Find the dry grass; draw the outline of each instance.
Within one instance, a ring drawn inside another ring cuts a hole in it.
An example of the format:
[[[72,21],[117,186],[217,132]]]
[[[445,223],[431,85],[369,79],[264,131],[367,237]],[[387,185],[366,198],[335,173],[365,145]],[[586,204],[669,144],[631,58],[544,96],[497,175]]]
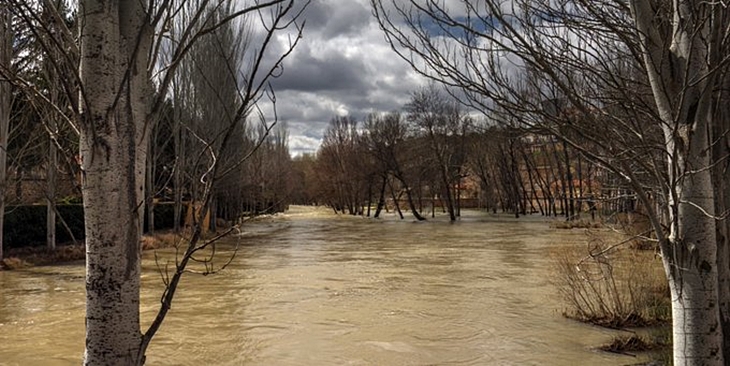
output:
[[[642,250],[658,250],[657,243],[653,234],[650,222],[647,216],[639,213],[617,213],[607,219],[608,225],[609,226],[633,238],[629,244],[633,249]]]
[[[598,348],[603,351],[618,353],[637,352],[644,352],[652,350],[659,346],[644,338],[634,334],[627,336],[621,336],[614,338],[612,342]]]
[[[552,255],[554,266],[554,282],[566,305],[565,316],[582,321],[603,326],[618,328],[622,327],[643,326],[667,322],[671,316],[669,292],[660,259],[655,257],[653,253],[624,247],[610,249],[605,240],[598,236],[592,236],[588,246],[576,247],[564,247],[554,251]]]
[[[607,352],[636,356],[636,354],[641,353],[648,355],[651,361],[636,365],[671,365],[672,360],[671,329],[664,327],[652,331],[644,337],[635,333],[614,337],[611,342],[598,348],[600,350]]]
[[[19,269],[24,268],[30,266],[30,264],[22,259],[15,257],[8,257],[0,260],[0,269],[11,270]]]
[[[584,220],[574,220],[572,221],[555,221],[550,224],[550,227],[558,229],[590,228],[599,228],[604,227],[602,223],[598,221]]]
[[[181,236],[172,232],[160,232],[152,235],[146,235],[142,237],[142,250],[151,250],[174,247],[180,240]]]

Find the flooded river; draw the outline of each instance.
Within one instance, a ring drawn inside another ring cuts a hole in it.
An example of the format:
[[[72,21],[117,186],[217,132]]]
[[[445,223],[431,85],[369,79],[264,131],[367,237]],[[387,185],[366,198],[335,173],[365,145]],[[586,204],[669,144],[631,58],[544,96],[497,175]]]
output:
[[[638,362],[635,358],[599,352],[591,349],[610,339],[613,332],[564,319],[560,314],[561,305],[550,282],[550,247],[579,244],[584,237],[580,230],[550,230],[545,222],[529,217],[518,220],[472,212],[453,225],[438,219],[420,223],[392,219],[376,220],[353,217],[338,217],[325,210],[296,208],[286,214],[247,225],[240,239],[241,248],[228,270],[209,277],[190,275],[184,278],[170,314],[148,351],[148,365],[622,365]],[[84,285],[82,264],[74,264],[0,273],[0,365],[77,365],[81,362],[84,340]],[[149,324],[159,302],[161,283],[152,252],[144,253],[142,322]],[[170,250],[159,254],[170,257]]]

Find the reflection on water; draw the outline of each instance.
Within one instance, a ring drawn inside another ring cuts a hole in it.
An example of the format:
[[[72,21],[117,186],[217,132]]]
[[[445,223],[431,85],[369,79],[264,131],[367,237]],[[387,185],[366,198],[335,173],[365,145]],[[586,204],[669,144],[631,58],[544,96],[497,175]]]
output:
[[[636,362],[633,358],[596,352],[590,349],[612,337],[608,331],[562,319],[559,312],[560,305],[549,282],[549,248],[562,245],[575,245],[583,239],[580,231],[556,231],[529,217],[517,220],[471,213],[455,224],[437,220],[419,223],[392,219],[374,220],[352,217],[336,217],[323,210],[296,208],[286,215],[246,225],[237,257],[226,271],[209,277],[185,276],[173,307],[148,353],[148,365],[583,365],[619,365]],[[78,264],[0,273],[0,365],[78,365],[83,352],[83,266]],[[155,314],[162,286],[152,253],[145,253],[143,265],[142,318],[146,325]]]

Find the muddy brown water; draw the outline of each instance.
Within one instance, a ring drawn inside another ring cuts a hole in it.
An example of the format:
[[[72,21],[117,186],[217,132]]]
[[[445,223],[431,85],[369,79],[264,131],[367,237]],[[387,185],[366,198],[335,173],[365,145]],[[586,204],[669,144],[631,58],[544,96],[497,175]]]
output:
[[[467,211],[461,221],[452,225],[440,218],[420,223],[396,220],[391,215],[382,220],[334,216],[328,210],[296,207],[286,214],[246,225],[240,239],[238,253],[228,270],[212,276],[185,276],[171,312],[148,351],[148,365],[623,365],[638,362],[635,358],[596,351],[592,348],[611,339],[613,332],[567,320],[560,315],[562,305],[551,282],[549,252],[553,246],[580,245],[584,237],[580,230],[554,230],[541,219],[498,217]],[[79,365],[82,359],[84,339],[84,295],[83,264],[73,264],[0,272],[0,365]],[[159,302],[161,283],[152,252],[143,254],[142,322],[149,324]],[[219,254],[229,254],[235,240],[230,240],[219,248]],[[160,258],[170,258],[172,251],[159,251]]]

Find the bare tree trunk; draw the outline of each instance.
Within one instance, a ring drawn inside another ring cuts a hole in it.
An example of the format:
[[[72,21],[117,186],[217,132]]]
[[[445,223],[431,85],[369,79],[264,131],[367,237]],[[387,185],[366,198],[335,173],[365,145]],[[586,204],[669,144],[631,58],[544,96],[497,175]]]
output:
[[[713,117],[715,121],[710,141],[714,141],[712,154],[713,158],[713,180],[716,197],[715,202],[715,212],[720,213],[730,212],[730,179],[727,179],[727,175],[730,170],[730,136],[730,114],[727,107],[730,100],[730,77],[726,71],[719,84],[721,92],[713,105],[714,109]],[[718,246],[717,257],[720,318],[723,332],[723,352],[725,360],[730,360],[730,219],[726,216],[724,220],[718,220],[716,233]]]
[[[582,211],[582,204],[583,196],[584,192],[583,181],[582,162],[581,155],[578,155],[577,159],[578,191],[578,197],[576,210],[578,215],[580,215]]]
[[[9,126],[11,109],[11,95],[10,82],[3,79],[0,75],[0,261],[4,256],[3,252],[4,242],[3,244],[5,201],[5,195],[7,191],[7,181],[6,168]],[[8,5],[4,3],[0,5],[0,67],[4,70],[10,71],[12,52],[11,42],[12,38],[11,24],[11,16]]]
[[[57,244],[56,235],[56,220],[57,216],[56,197],[57,174],[58,162],[59,126],[58,115],[55,111],[51,111],[44,116],[46,127],[49,132],[49,147],[46,171],[46,245],[49,250],[54,250]],[[46,60],[43,61],[43,68],[48,85],[48,101],[55,106],[60,106],[61,99],[60,97],[62,89],[61,80],[59,73],[53,65],[53,59],[60,59],[59,52],[54,50],[49,53]],[[48,1],[43,3],[43,20],[48,23],[54,32],[60,33],[59,27],[54,21],[54,13],[58,11],[57,7]]]
[[[371,213],[372,199],[373,191],[372,193],[373,184],[374,178],[373,180],[373,175],[368,176],[367,187],[367,198],[366,203],[367,201],[366,217],[370,217]]]
[[[456,216],[455,207],[452,190],[449,183],[448,179],[442,169],[442,179],[443,189],[444,195],[446,199],[446,207],[449,217],[452,222],[456,220]]]
[[[155,139],[151,138],[148,142],[148,151],[147,162],[145,172],[145,180],[146,190],[145,194],[147,230],[149,234],[153,234],[155,230],[155,224],[154,207],[155,209],[154,196],[155,191],[154,182],[154,177],[155,173],[154,168],[155,164],[154,159],[155,152],[154,151],[154,143]]]
[[[217,223],[216,225],[217,215],[217,200],[214,195],[210,200],[208,213],[209,217],[209,228],[210,232],[215,233],[217,229]]]
[[[713,198],[708,192],[713,192],[710,171],[706,169],[685,180],[679,193],[683,203],[678,203],[676,231],[671,234],[663,252],[663,256],[671,290],[673,329],[674,365],[716,364],[723,365],[722,343],[723,337],[720,325],[718,276],[715,219],[706,215],[714,213]],[[705,152],[705,157],[692,162],[702,164],[692,166],[708,166],[710,156]],[[697,150],[690,154],[696,154],[707,149],[707,145],[701,147],[695,144]]]
[[[146,124],[135,102],[134,79],[146,76],[146,62],[140,62],[142,57],[133,58],[142,23],[145,18],[143,5],[139,2],[112,2],[97,0],[85,0],[80,3],[81,54],[80,77],[84,88],[80,143],[83,174],[83,187],[86,233],[86,348],[83,361],[87,365],[132,365],[144,363],[140,358],[141,337],[139,313],[140,273],[140,206],[143,183],[136,162],[146,161],[145,144],[138,146],[138,129]]]
[[[542,189],[540,182],[540,177],[539,172],[535,166],[534,161],[528,156],[525,148],[521,149],[524,162],[525,162],[525,168],[528,174],[528,178],[531,192],[532,192],[532,196],[530,199],[530,205],[534,211],[533,200],[537,203],[541,215],[545,216],[546,214],[541,201],[537,195],[537,191],[536,186],[538,186]],[[533,174],[533,170],[536,172]],[[538,177],[534,177],[535,174]],[[537,179],[537,185],[535,182]]]
[[[183,177],[182,172],[184,164],[184,159],[183,155],[185,150],[182,145],[184,141],[182,137],[181,118],[181,106],[175,105],[175,111],[176,117],[173,123],[173,133],[175,157],[175,163],[173,176],[174,192],[173,190],[174,200],[174,210],[173,219],[174,217],[173,229],[175,233],[179,233],[181,229],[182,209]]]
[[[47,170],[47,189],[46,193],[47,209],[46,233],[47,235],[47,248],[53,251],[56,247],[56,195],[57,175],[56,171],[58,164],[58,154],[57,147],[53,139],[49,139],[49,150]]]
[[[416,207],[415,206],[414,201],[412,197],[412,193],[409,187],[401,180],[401,181],[404,185],[404,188],[408,202],[410,208],[413,216],[419,221],[427,220],[418,212],[418,211]]]
[[[567,209],[568,207],[568,200],[566,176],[564,172],[562,164],[558,154],[557,148],[557,144],[553,142],[552,144],[555,161],[558,173],[558,177],[562,193],[560,203],[561,201],[561,214],[565,216],[567,220],[570,217]]]
[[[381,211],[385,205],[385,191],[387,183],[387,176],[383,176],[383,178],[379,194],[378,204],[377,205],[376,210],[373,217],[375,218],[379,218]]]
[[[574,184],[570,160],[567,143],[563,140],[563,151],[565,162],[566,174],[565,178],[567,183],[568,197],[568,209],[567,220],[575,220],[575,209]]]
[[[153,38],[152,30],[146,22],[144,4],[141,3],[135,6],[127,4],[120,4],[120,14],[123,20],[125,16],[134,19],[126,30],[122,22],[122,31],[123,41],[131,48],[137,47],[135,52],[130,55],[131,70],[129,78],[130,97],[130,112],[135,123],[135,152],[134,156],[136,189],[136,197],[140,228],[139,233],[142,234],[144,212],[145,208],[151,213],[153,204],[152,200],[148,198],[147,189],[154,189],[146,186],[146,179],[148,161],[153,161],[153,157],[148,158],[156,117],[150,115],[150,104],[153,89],[147,67],[147,60]],[[149,230],[155,230],[151,226]]]
[[[456,209],[456,215],[457,217],[461,217],[461,204],[462,206],[461,197],[461,177],[457,178],[457,184],[455,197]]]
[[[394,204],[396,210],[401,220],[403,220],[404,216],[400,208],[399,201],[399,197],[396,197],[394,189],[392,183],[391,185],[389,181],[389,186],[391,194]]]

